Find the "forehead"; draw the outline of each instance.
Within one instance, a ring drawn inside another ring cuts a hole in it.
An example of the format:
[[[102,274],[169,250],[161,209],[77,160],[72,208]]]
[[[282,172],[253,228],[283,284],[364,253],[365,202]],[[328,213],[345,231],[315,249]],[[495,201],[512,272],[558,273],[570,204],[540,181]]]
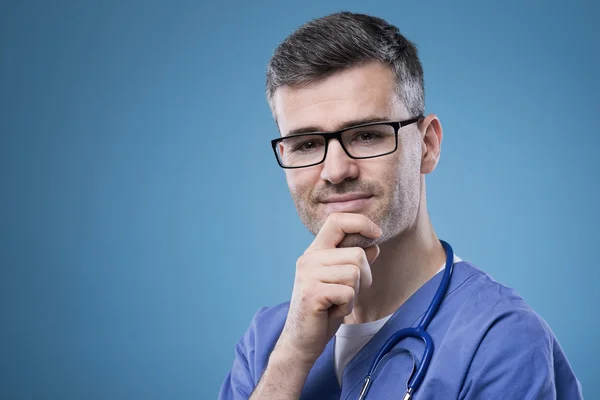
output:
[[[381,63],[375,62],[341,71],[325,79],[310,85],[300,87],[282,86],[275,91],[273,98],[274,113],[282,136],[292,130],[302,129],[308,127],[313,127],[320,131],[334,131],[345,125],[347,121],[359,120],[371,118],[392,119],[402,119],[408,116],[407,110],[397,96],[395,76],[391,68]]]

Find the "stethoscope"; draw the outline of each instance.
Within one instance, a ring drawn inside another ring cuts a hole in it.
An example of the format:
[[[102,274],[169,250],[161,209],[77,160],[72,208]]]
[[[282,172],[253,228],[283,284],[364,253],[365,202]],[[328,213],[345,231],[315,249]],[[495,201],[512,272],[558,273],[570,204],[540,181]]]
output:
[[[454,263],[454,256],[452,248],[447,242],[440,240],[445,250],[446,256],[445,270],[442,279],[436,292],[429,306],[420,322],[416,328],[406,328],[398,331],[391,336],[379,351],[372,363],[359,396],[359,400],[364,400],[371,385],[373,376],[380,362],[387,353],[400,341],[408,337],[420,339],[425,343],[425,350],[421,361],[417,366],[416,373],[413,371],[407,385],[407,391],[402,400],[410,400],[413,394],[418,389],[424,378],[430,363],[433,353],[434,347],[432,337],[425,331],[439,307],[442,300],[445,295],[449,285]]]

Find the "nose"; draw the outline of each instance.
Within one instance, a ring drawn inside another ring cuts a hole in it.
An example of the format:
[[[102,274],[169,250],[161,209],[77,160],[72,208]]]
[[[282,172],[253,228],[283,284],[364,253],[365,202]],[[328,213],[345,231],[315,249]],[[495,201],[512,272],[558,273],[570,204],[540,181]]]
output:
[[[321,172],[321,179],[326,180],[333,184],[338,184],[342,182],[346,179],[354,179],[358,177],[358,167],[356,163],[356,160],[349,157],[344,150],[338,140],[333,139],[329,142],[326,156]]]

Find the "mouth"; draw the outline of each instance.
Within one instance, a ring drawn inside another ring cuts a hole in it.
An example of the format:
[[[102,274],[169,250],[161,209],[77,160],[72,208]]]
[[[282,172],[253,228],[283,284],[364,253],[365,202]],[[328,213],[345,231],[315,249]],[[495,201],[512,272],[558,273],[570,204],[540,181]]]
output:
[[[366,208],[370,203],[373,196],[369,194],[345,194],[347,195],[336,196],[332,196],[320,202],[325,206],[325,208],[328,214],[334,212],[357,212]]]

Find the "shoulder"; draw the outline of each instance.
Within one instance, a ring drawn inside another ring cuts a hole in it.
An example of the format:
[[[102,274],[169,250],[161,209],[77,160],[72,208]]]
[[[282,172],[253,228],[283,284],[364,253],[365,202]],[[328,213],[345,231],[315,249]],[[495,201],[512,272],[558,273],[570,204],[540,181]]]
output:
[[[548,324],[524,299],[515,289],[499,282],[470,262],[463,261],[454,265],[462,274],[467,276],[460,287],[455,288],[456,293],[449,293],[449,296],[456,296],[456,301],[461,303],[459,308],[461,311],[457,317],[463,326],[472,327],[472,331],[477,331],[480,340],[492,340],[497,336],[502,342],[504,346],[509,345],[513,342],[519,346],[534,344],[543,348],[552,349],[556,339]]]
[[[222,384],[219,395],[219,399],[235,399],[248,398],[257,384],[267,364],[271,352],[284,326],[290,302],[271,307],[261,307],[254,315],[248,327],[235,346],[235,357],[231,368]]]
[[[495,280],[492,276],[480,269],[472,263],[467,261],[462,261],[454,265],[455,269],[463,278],[457,286],[452,288],[447,297],[456,296],[458,301],[463,302],[463,307],[473,309],[474,313],[470,317],[477,316],[492,321],[505,318],[510,314],[514,314],[521,317],[526,321],[545,331],[548,327],[546,322],[531,308],[520,294],[514,289]]]
[[[517,398],[545,398],[562,393],[567,393],[574,398],[578,398],[580,387],[562,349],[549,325],[523,298],[516,290],[501,283],[469,262],[461,262],[455,266],[468,275],[459,290],[464,292],[456,297],[461,303],[459,315],[456,322],[472,337],[471,361],[464,388],[464,393],[475,393],[482,394],[483,387],[494,388],[498,391],[483,392],[489,395],[508,390]]]
[[[486,345],[491,350],[495,349],[500,352],[506,352],[507,345],[519,348],[535,344],[536,348],[551,352],[555,343],[555,336],[544,319],[533,310],[516,290],[499,282],[470,262],[462,261],[454,265],[453,283],[449,289],[440,310],[448,320],[449,335],[459,332],[465,333],[469,337],[463,337],[460,341],[468,344],[470,352],[474,354],[480,353]]]
[[[266,366],[270,355],[283,329],[286,320],[289,307],[289,302],[285,302],[274,306],[262,307],[254,314],[249,326],[237,345],[237,350],[238,354],[243,354],[255,379],[255,384]]]
[[[276,326],[279,321],[282,327],[287,315],[289,309],[290,301],[282,303],[273,306],[269,306],[261,307],[255,314],[252,320],[252,325],[258,328],[263,329],[269,327],[273,328],[274,323]]]
[[[274,306],[268,306],[262,307],[254,314],[245,336],[253,341],[257,345],[263,345],[268,346],[275,343],[279,337],[283,329],[289,308],[289,302],[285,302]]]
[[[289,308],[289,302],[285,302],[274,306],[261,307],[254,315],[248,328],[245,334],[245,340],[253,342],[248,345],[259,346],[268,346],[276,342],[283,329]]]

